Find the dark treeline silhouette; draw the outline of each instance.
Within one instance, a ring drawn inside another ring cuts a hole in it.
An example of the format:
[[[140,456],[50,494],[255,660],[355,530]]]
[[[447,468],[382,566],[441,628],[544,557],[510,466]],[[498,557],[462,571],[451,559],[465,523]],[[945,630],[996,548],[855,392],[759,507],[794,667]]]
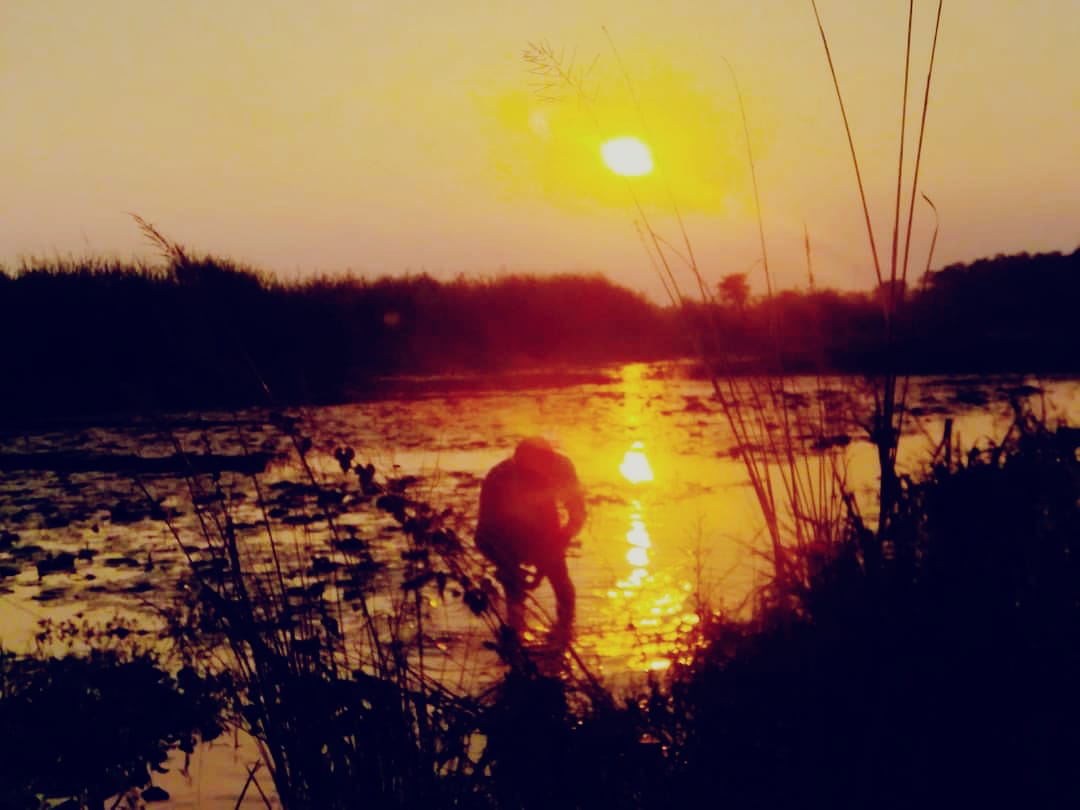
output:
[[[1070,302],[1080,297],[1080,249],[1067,256],[1060,253],[1003,255],[966,264],[954,264],[931,273],[911,288],[903,290],[896,321],[886,326],[882,289],[871,293],[822,290],[778,292],[771,300],[750,298],[744,274],[728,274],[717,286],[717,302],[710,313],[706,307],[694,307],[694,318],[710,325],[701,332],[717,335],[709,353],[738,371],[782,367],[792,371],[870,372],[891,364],[896,370],[910,372],[1049,371],[1076,371],[1080,366],[1080,332],[1071,327]],[[887,351],[890,327],[895,340]]]
[[[907,347],[912,363],[926,369],[992,370],[997,369],[1076,371],[1080,366],[1080,332],[1074,327],[1074,303],[1080,296],[1080,248],[1067,256],[1060,253],[1001,255],[967,264],[953,264],[929,276],[925,288],[914,296]]]
[[[580,364],[656,359],[678,353],[668,314],[644,298],[597,275],[519,276],[441,283],[425,275],[377,279],[319,279],[290,285],[233,262],[206,258],[168,269],[101,260],[28,263],[14,273],[0,272],[0,378],[5,382],[0,414],[44,416],[136,409],[164,409],[340,401],[369,393],[373,379],[383,375],[527,370],[567,363]]]
[[[889,351],[880,292],[784,291],[769,299],[752,297],[744,275],[730,273],[717,285],[715,302],[678,312],[660,307],[598,275],[515,276],[442,282],[423,274],[366,280],[352,277],[285,283],[238,263],[206,257],[165,268],[98,259],[25,262],[15,273],[0,269],[0,378],[5,382],[0,414],[49,416],[118,410],[331,402],[372,393],[375,378],[396,374],[517,371],[676,357],[696,352],[693,333],[709,336],[703,351],[724,371],[754,372],[763,370],[868,372],[888,364],[909,372],[1019,371],[1076,371],[1080,363],[1080,332],[1072,328],[1070,307],[1080,296],[1080,252],[1003,256],[944,267],[907,291],[892,330],[896,339]]]

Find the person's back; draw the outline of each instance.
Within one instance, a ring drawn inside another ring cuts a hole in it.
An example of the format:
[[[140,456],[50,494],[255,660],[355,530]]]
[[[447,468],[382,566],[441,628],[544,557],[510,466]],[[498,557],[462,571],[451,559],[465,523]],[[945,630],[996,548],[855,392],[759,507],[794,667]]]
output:
[[[553,552],[559,553],[558,540],[560,529],[559,511],[554,489],[543,479],[524,470],[512,457],[495,466],[486,476],[481,491],[477,542],[489,556],[493,554],[513,564],[539,564]]]
[[[583,525],[585,514],[584,497],[572,462],[541,439],[527,439],[518,445],[513,457],[497,464],[486,476],[481,490],[476,545],[496,566],[498,576],[507,596],[507,624],[517,631],[523,630],[523,602],[526,591],[535,586],[546,576],[551,582],[557,599],[558,619],[557,634],[568,639],[573,622],[575,593],[566,565],[565,555],[570,542]],[[535,566],[537,574],[531,582],[521,566]],[[566,512],[566,522],[562,521],[561,510]]]

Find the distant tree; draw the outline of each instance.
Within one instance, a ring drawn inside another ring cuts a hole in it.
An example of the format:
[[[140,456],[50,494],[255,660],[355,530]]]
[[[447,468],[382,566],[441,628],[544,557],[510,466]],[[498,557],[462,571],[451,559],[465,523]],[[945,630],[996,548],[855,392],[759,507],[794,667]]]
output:
[[[723,304],[740,312],[744,311],[749,301],[750,291],[748,280],[746,273],[730,273],[722,277],[717,286],[717,292]]]
[[[907,299],[908,292],[906,282],[900,278],[894,281],[887,280],[878,285],[875,291],[875,295],[879,305],[887,309],[891,309],[905,302]]]

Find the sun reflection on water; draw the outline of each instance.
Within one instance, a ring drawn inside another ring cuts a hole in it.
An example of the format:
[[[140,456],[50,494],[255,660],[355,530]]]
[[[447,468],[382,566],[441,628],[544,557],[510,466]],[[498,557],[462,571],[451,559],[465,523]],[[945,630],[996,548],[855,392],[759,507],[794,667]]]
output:
[[[644,450],[644,444],[640,441],[635,441],[630,450],[627,450],[619,469],[624,478],[634,484],[654,481],[654,475],[650,464]]]
[[[605,658],[621,660],[628,669],[640,672],[658,672],[670,668],[675,651],[685,648],[679,643],[698,622],[698,617],[689,606],[690,583],[679,581],[668,566],[654,566],[654,557],[658,551],[650,534],[647,517],[648,487],[642,486],[655,480],[644,443],[638,440],[625,453],[618,470],[634,488],[637,496],[630,499],[624,558],[628,569],[607,591],[607,602],[613,625],[624,629],[597,639],[598,653]]]

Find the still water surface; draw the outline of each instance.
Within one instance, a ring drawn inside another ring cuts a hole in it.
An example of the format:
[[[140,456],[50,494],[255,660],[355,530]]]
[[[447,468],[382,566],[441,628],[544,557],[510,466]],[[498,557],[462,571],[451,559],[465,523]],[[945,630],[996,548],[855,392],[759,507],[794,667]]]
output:
[[[763,579],[763,522],[731,432],[706,383],[685,378],[676,366],[635,364],[606,370],[604,376],[582,385],[516,391],[441,389],[437,381],[410,397],[312,409],[302,414],[304,431],[315,441],[310,458],[319,475],[342,477],[332,450],[347,445],[384,475],[417,477],[410,494],[455,512],[459,530],[470,541],[481,477],[525,436],[546,436],[574,461],[588,495],[589,518],[569,561],[579,594],[579,647],[603,672],[664,667],[661,639],[692,618],[697,598],[718,609],[736,609]],[[19,535],[0,555],[8,575],[0,580],[0,638],[6,646],[25,647],[34,618],[136,606],[167,590],[171,576],[184,568],[177,543],[166,525],[150,515],[140,481],[161,502],[183,534],[194,532],[186,483],[181,476],[87,469],[83,471],[11,468],[0,478],[0,529]],[[268,426],[263,413],[253,411],[236,414],[181,414],[165,421],[80,426],[58,431],[0,435],[0,455],[29,454],[39,460],[64,454],[164,456],[178,446],[193,454],[268,451],[279,455],[262,478],[269,483],[295,472],[287,440]],[[1070,380],[950,378],[914,379],[907,399],[914,412],[902,444],[902,464],[916,471],[940,440],[945,416],[955,418],[954,434],[967,446],[1001,438],[1012,420],[1006,392],[1021,384],[1041,387],[1054,414],[1080,416],[1080,383]],[[873,451],[847,411],[867,407],[853,379],[794,380],[789,385],[812,396],[823,387],[849,395],[843,410],[832,401],[837,426],[853,438],[846,451],[848,483],[870,510],[877,473]],[[33,562],[57,550],[84,551],[73,574],[39,574]],[[538,593],[542,607],[553,606],[545,586]],[[232,485],[243,490],[248,479],[234,474]]]

